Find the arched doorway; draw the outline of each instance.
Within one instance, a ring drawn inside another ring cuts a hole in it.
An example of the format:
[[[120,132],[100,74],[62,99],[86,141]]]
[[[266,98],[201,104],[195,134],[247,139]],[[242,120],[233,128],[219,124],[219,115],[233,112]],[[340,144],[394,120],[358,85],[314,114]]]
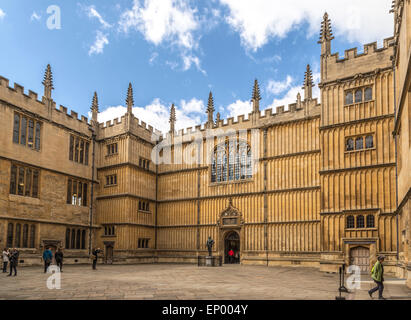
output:
[[[240,238],[238,233],[234,231],[227,233],[224,240],[224,263],[227,264],[235,264],[240,263]],[[233,258],[229,256],[229,251],[233,250],[234,254]]]
[[[355,265],[361,268],[361,273],[368,274],[370,271],[370,252],[369,248],[360,246],[358,247],[352,248],[350,251],[350,265]]]

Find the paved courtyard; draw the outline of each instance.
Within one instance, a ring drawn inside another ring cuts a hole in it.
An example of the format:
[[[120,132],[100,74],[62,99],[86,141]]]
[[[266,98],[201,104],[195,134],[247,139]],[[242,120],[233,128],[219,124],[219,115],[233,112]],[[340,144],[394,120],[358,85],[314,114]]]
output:
[[[218,268],[209,268],[186,265],[154,264],[156,265],[100,265],[96,271],[91,270],[91,266],[65,266],[61,275],[61,290],[51,290],[47,288],[47,278],[51,275],[42,273],[42,266],[19,268],[17,277],[8,277],[0,272],[0,299],[161,299],[168,300],[183,299],[238,300],[249,299],[254,300],[297,299],[334,300],[337,293],[339,275],[333,274],[326,274],[310,268],[298,268],[228,265]],[[386,277],[385,296],[389,299],[411,299],[411,289],[406,289],[405,281]],[[347,295],[347,299],[370,299],[366,291],[373,285],[369,278],[364,277],[361,289]]]

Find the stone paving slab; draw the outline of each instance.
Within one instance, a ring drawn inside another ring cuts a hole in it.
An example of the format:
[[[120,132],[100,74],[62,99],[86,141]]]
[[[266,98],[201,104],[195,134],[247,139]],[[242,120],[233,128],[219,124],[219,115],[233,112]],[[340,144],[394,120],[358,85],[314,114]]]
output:
[[[64,271],[61,275],[61,289],[48,290],[46,283],[51,274],[44,274],[41,267],[27,267],[18,269],[18,277],[8,277],[0,272],[0,299],[34,300],[41,299],[65,300],[70,299],[96,299],[165,300],[276,300],[280,299],[289,300],[334,300],[338,294],[339,280],[339,275],[323,273],[317,269],[311,268],[277,267],[227,265],[217,268],[208,268],[191,265],[157,264],[153,265],[100,265],[94,272],[89,265],[64,266]],[[384,296],[389,299],[411,299],[411,290],[405,286],[405,281],[386,277]],[[363,276],[360,289],[344,295],[347,299],[358,300],[370,300],[367,292],[374,284],[368,276]]]

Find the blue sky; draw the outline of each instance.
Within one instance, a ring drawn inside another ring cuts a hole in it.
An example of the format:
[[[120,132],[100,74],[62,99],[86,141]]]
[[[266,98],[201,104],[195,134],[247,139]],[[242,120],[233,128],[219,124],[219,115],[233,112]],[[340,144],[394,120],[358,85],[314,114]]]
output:
[[[383,39],[393,34],[393,16],[388,13],[392,0],[318,0],[314,1],[292,0],[285,1],[269,0],[97,0],[92,1],[60,0],[0,0],[0,75],[20,84],[42,95],[42,77],[47,64],[51,64],[54,77],[53,99],[57,102],[87,117],[94,90],[98,93],[101,113],[98,120],[103,121],[119,117],[125,112],[124,103],[129,81],[133,84],[136,117],[163,131],[168,131],[168,114],[171,102],[177,105],[177,130],[206,122],[205,110],[209,91],[213,92],[216,110],[223,118],[249,113],[252,84],[257,77],[262,93],[261,109],[292,103],[301,88],[307,63],[311,64],[316,82],[319,80],[319,63],[320,47],[317,43],[323,14],[327,11],[332,21],[334,36],[332,50],[343,55],[345,49],[376,41],[381,45]],[[49,29],[47,22],[56,11],[46,12],[52,4],[59,7],[61,15],[61,29]],[[313,95],[318,97],[318,86]]]

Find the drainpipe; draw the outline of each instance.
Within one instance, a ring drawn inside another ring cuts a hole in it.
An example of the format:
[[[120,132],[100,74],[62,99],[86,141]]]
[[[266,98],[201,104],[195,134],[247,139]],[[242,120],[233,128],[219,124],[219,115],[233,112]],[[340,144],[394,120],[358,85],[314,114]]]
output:
[[[89,219],[89,249],[88,247],[89,257],[91,253],[92,238],[92,234],[93,214],[93,202],[94,192],[94,188],[95,160],[95,140],[96,136],[93,127],[92,132],[92,178],[90,194],[91,200],[90,199]]]
[[[396,192],[396,233],[397,253],[397,264],[399,261],[399,232],[398,201],[398,164],[397,145],[398,135],[394,133],[395,151],[395,165],[396,163],[395,170]],[[395,122],[398,121],[397,116],[397,110],[396,89],[396,74],[395,61],[395,57],[393,60],[394,86],[394,106]]]

